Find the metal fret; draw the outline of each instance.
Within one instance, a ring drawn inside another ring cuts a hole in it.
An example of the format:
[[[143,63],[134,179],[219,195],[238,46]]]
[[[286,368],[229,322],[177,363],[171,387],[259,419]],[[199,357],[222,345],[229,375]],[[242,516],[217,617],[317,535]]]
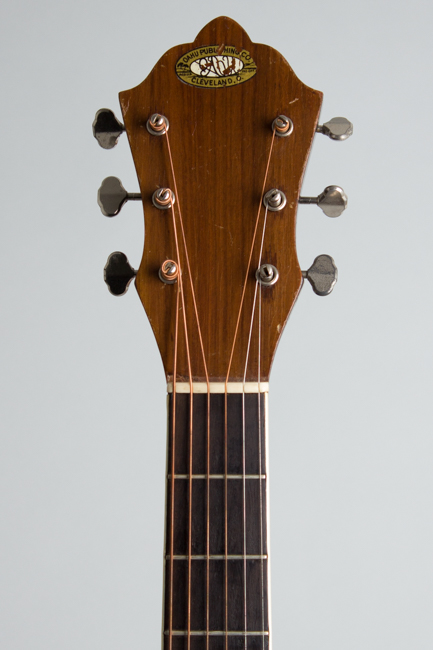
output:
[[[211,479],[244,479],[267,479],[266,474],[248,474],[244,476],[241,474],[231,474],[227,475],[221,474],[211,474],[209,477]],[[209,478],[206,474],[193,474],[191,477],[193,479],[205,479]],[[184,479],[186,480],[190,478],[189,474],[175,474],[174,479]],[[166,477],[171,480],[171,473]]]
[[[188,635],[195,636],[227,636],[268,636],[270,631],[213,631],[209,630],[209,632],[203,631],[191,631],[189,632],[185,630],[172,630],[172,635],[177,636],[184,636]],[[164,630],[164,634],[167,635],[169,634],[169,630]]]
[[[173,555],[173,560],[188,560],[190,556],[192,560],[205,560],[209,558],[211,560],[225,560],[226,558],[229,560],[260,560],[269,558],[267,555],[241,555],[243,554],[235,555],[216,555],[210,554],[209,556],[205,555]],[[166,555],[166,560],[170,560],[170,555]]]

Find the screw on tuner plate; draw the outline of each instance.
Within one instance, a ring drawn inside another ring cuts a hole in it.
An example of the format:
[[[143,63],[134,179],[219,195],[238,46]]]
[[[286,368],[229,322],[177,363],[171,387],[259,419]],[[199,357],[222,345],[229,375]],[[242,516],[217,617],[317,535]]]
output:
[[[326,135],[331,139],[341,141],[345,140],[350,137],[353,133],[353,125],[350,121],[343,117],[333,117],[330,121],[323,124],[317,126],[316,132]]]
[[[104,179],[98,191],[97,197],[97,201],[103,215],[109,217],[116,216],[120,211],[123,205],[129,200],[141,200],[141,193],[128,193],[123,186],[120,180],[117,177],[111,176]]]
[[[303,278],[308,279],[315,293],[320,296],[326,296],[331,293],[338,279],[338,270],[332,257],[325,254],[317,256],[310,268],[306,271],[302,271]]]
[[[340,216],[347,206],[348,200],[344,190],[338,186],[332,185],[326,187],[322,193],[316,197],[299,197],[299,204],[317,204],[327,216],[334,218]]]
[[[121,252],[113,252],[108,258],[104,270],[104,278],[109,290],[113,295],[118,296],[125,294],[131,281],[136,276],[137,271],[132,268],[125,254]]]
[[[103,108],[97,111],[94,121],[92,125],[94,138],[96,138],[100,146],[105,149],[110,149],[117,145],[118,139],[125,129],[124,125],[118,120],[110,109]]]

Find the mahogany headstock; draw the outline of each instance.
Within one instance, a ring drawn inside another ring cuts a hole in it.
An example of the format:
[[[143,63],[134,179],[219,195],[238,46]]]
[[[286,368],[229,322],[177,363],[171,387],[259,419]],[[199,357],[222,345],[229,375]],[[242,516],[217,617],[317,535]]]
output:
[[[276,347],[304,280],[296,256],[295,223],[301,184],[313,139],[317,126],[323,94],[304,85],[296,76],[282,55],[269,46],[252,43],[243,29],[231,19],[221,16],[204,27],[193,43],[176,46],[163,55],[146,79],[138,87],[119,93],[124,122],[138,176],[145,217],[145,238],[143,256],[136,277],[136,288],[147,313],[161,353],[167,379],[172,380],[175,365],[177,381],[215,381],[267,381]],[[168,260],[176,262],[182,272],[175,282],[163,282]],[[108,117],[111,133],[103,142],[115,143],[124,126]],[[278,116],[288,116],[294,128],[286,138],[277,133],[285,128],[275,121]],[[148,120],[154,115],[162,116],[161,133],[155,134]],[[155,197],[156,191],[169,188],[172,194],[162,192],[169,209],[162,209]],[[275,267],[279,280],[266,286],[266,276]],[[268,211],[262,197],[275,188],[284,194],[268,196]],[[282,210],[271,210],[282,195],[286,203]],[[344,124],[334,125],[345,139]],[[260,276],[255,277],[259,267],[265,265]]]

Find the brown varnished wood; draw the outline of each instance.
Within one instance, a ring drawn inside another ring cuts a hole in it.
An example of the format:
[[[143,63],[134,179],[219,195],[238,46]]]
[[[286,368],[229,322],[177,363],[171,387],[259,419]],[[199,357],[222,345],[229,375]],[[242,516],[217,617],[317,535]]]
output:
[[[266,45],[252,43],[243,29],[231,19],[221,16],[205,26],[193,43],[177,46],[165,53],[146,79],[136,88],[120,93],[120,102],[142,194],[145,218],[145,238],[143,255],[136,279],[136,287],[154,331],[168,380],[173,376],[176,296],[178,285],[165,285],[158,279],[158,269],[165,259],[177,260],[171,212],[157,210],[151,203],[152,192],[159,187],[174,187],[165,136],[157,137],[148,134],[145,123],[153,112],[163,113],[170,121],[169,136],[209,376],[212,381],[223,381],[226,377],[272,136],[271,122],[280,114],[288,115],[294,122],[294,133],[286,138],[275,138],[265,190],[277,187],[287,195],[287,206],[280,212],[268,214],[262,261],[275,264],[281,276],[275,287],[262,289],[261,380],[267,381],[279,338],[302,285],[302,277],[296,253],[295,236],[296,212],[301,183],[319,116],[322,94],[304,85],[296,76],[282,55]],[[187,85],[175,74],[175,66],[180,56],[195,48],[223,44],[249,51],[257,67],[257,72],[251,79],[233,87],[205,88]],[[243,378],[254,294],[264,213],[262,208],[229,380],[238,382]],[[184,251],[180,251],[193,380],[204,381],[205,375]],[[177,380],[185,380],[189,377],[182,313],[179,314]],[[258,322],[256,313],[246,377],[247,381],[258,381]],[[176,210],[179,238],[180,229]]]

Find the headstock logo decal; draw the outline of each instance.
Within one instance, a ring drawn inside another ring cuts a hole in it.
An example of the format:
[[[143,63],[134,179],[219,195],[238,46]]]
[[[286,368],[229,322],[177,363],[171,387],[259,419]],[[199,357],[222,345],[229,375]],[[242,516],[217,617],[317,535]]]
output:
[[[258,69],[248,51],[244,50],[238,52],[234,46],[225,46],[221,52],[221,46],[214,46],[206,46],[189,51],[180,57],[176,64],[175,69],[177,76],[186,84],[203,88],[220,88],[238,85],[252,78]]]

